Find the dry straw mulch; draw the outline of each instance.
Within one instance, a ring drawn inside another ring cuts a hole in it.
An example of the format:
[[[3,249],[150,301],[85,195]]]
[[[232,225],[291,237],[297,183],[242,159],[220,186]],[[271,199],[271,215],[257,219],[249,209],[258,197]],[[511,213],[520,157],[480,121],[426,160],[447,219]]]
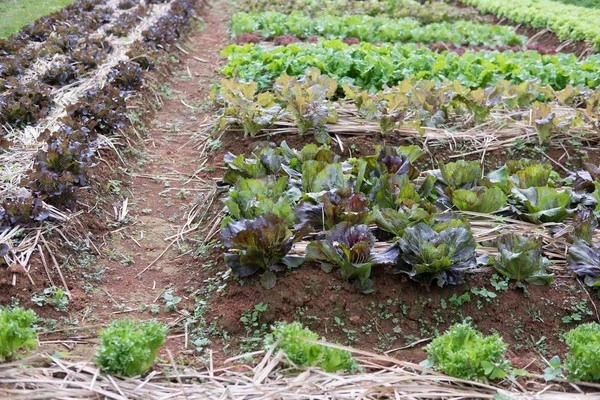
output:
[[[37,355],[18,362],[0,365],[0,398],[13,400],[20,399],[137,399],[142,400],[177,399],[401,399],[600,399],[600,384],[570,383],[559,379],[557,383],[546,383],[538,376],[530,376],[518,382],[514,380],[503,381],[496,385],[462,380],[434,373],[418,365],[401,361],[395,358],[352,349],[364,371],[352,374],[329,373],[313,368],[293,368],[282,352],[273,355],[272,348],[255,367],[237,365],[231,368],[217,369],[210,367],[202,371],[183,369],[176,366],[170,353],[171,364],[163,365],[162,372],[154,371],[145,377],[123,378],[102,375],[99,369],[89,360],[70,358],[59,359],[45,355]],[[330,346],[348,349],[342,346],[322,343]],[[227,361],[238,361],[241,356]]]

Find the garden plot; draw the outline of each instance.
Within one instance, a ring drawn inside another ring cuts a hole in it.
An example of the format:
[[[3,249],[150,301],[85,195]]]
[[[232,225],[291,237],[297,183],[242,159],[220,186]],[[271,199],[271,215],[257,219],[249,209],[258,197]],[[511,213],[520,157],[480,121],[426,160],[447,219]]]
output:
[[[598,389],[595,352],[588,350],[597,334],[600,180],[598,151],[600,64],[598,55],[577,57],[554,43],[534,43],[535,31],[522,38],[515,27],[493,24],[473,8],[435,2],[427,7],[413,1],[288,1],[244,0],[231,7],[220,1],[202,15],[208,27],[177,47],[182,60],[164,75],[145,74],[154,85],[149,100],[163,107],[145,124],[105,118],[81,105],[66,106],[66,115],[112,122],[94,125],[93,144],[106,137],[115,144],[127,139],[130,128],[146,142],[143,150],[118,169],[90,169],[110,194],[80,191],[89,184],[71,180],[73,204],[46,191],[42,199],[60,209],[79,209],[86,234],[31,231],[28,241],[40,239],[50,281],[43,290],[20,275],[3,274],[6,292],[43,316],[42,348],[53,354],[59,344],[89,360],[108,331],[97,331],[114,319],[160,320],[165,343],[152,372],[140,378],[116,379],[69,356],[43,364],[48,378],[38,385],[40,357],[27,359],[28,370],[6,364],[0,386],[20,382],[19,395],[33,389],[80,397],[109,393],[138,397],[222,395],[228,389],[241,396],[312,393],[316,396],[379,396],[463,397],[572,395],[573,390],[592,392]],[[122,67],[119,82],[107,72],[109,91],[135,79],[138,70]],[[22,262],[45,273],[32,250]],[[159,45],[161,37],[146,29],[140,38]],[[274,342],[281,332],[308,340]],[[109,117],[122,115],[123,105],[110,103]],[[322,336],[340,344],[324,349],[316,340]],[[316,367],[297,375],[297,365]],[[22,229],[24,223],[12,223],[9,232]],[[448,349],[455,338],[462,346]]]

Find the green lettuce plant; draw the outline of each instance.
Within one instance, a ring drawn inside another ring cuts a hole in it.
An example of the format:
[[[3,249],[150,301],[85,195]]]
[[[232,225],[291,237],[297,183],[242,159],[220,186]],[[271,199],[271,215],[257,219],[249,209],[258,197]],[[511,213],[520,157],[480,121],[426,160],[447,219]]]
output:
[[[127,319],[112,321],[108,327],[100,331],[99,336],[101,343],[96,355],[95,363],[102,368],[104,373],[130,377],[144,374],[153,364],[160,347],[165,341],[168,330],[162,323],[155,321],[135,321]]]
[[[532,284],[540,285],[552,283],[553,278],[553,274],[547,274],[548,259],[543,256],[543,242],[541,238],[533,237],[524,237],[512,234],[507,234],[500,237],[496,243],[500,252],[500,256],[494,258],[494,268],[503,275],[509,278],[517,281],[517,286],[522,286],[522,281]]]
[[[457,284],[466,270],[475,266],[475,254],[476,242],[469,230],[463,227],[449,228],[437,232],[425,223],[419,223],[414,226],[405,229],[403,236],[398,238],[397,245],[400,250],[399,264],[396,269],[397,272],[405,273],[412,279],[427,285],[431,284],[435,279],[439,287],[449,284]]]
[[[487,381],[495,379],[504,378],[511,368],[511,363],[505,357],[504,353],[508,347],[496,333],[489,336],[485,336],[474,328],[469,322],[464,322],[453,325],[442,335],[435,338],[425,349],[429,356],[426,365],[438,371],[458,378],[470,380],[474,379]]]
[[[270,350],[276,343],[275,352],[281,350],[286,354],[288,359],[296,366],[313,367],[319,367],[328,372],[335,372],[341,370],[345,370],[352,372],[358,370],[358,363],[352,356],[350,352],[319,344],[307,342],[304,339],[315,341],[319,341],[319,336],[298,322],[286,323],[288,322],[279,322],[274,325],[272,332],[265,337],[264,342],[264,346],[265,350]]]
[[[578,380],[600,382],[600,324],[593,322],[580,325],[568,332],[564,335],[566,345],[568,346],[569,350],[565,364],[569,379],[574,379]]]
[[[25,310],[19,307],[9,308],[0,307],[0,362],[16,358],[18,350],[30,350],[34,348],[38,345],[37,334],[33,326],[37,319],[36,314],[30,310]]]
[[[554,188],[544,186],[540,187],[531,187],[527,189],[512,188],[512,193],[513,197],[517,202],[520,207],[517,211],[518,215],[523,219],[530,222],[538,224],[549,222],[557,222],[567,217],[571,212],[568,208],[571,202],[571,197],[569,193],[565,192],[559,192]]]

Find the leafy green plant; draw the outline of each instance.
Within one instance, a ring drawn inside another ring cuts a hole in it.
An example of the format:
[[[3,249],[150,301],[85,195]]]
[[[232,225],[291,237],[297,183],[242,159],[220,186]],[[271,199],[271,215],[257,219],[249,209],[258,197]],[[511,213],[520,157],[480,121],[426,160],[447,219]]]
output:
[[[160,347],[165,341],[168,330],[162,323],[155,321],[135,321],[127,319],[112,321],[108,327],[100,331],[99,336],[101,343],[96,355],[95,362],[106,373],[130,377],[144,374],[153,364]]]
[[[584,241],[577,241],[568,249],[567,260],[567,267],[570,272],[575,275],[583,278],[586,285],[593,287],[600,287],[600,249],[594,245],[589,244]]]
[[[561,360],[558,356],[554,356],[549,361],[549,366],[544,369],[544,380],[548,382],[563,376]]]
[[[357,279],[359,288],[365,293],[373,292],[373,283],[370,279],[371,269],[373,265],[381,263],[393,263],[397,256],[397,251],[390,249],[377,255],[373,250],[375,239],[366,225],[358,225],[354,226],[348,222],[341,222],[327,233],[325,240],[310,242],[306,249],[306,261],[318,262],[324,271],[329,272],[335,267],[339,267],[343,280]]]
[[[350,352],[320,344],[312,343],[302,339],[315,341],[319,341],[319,336],[298,322],[286,323],[288,322],[279,322],[274,325],[272,333],[268,334],[264,340],[264,349],[268,350],[275,346],[275,351],[282,350],[286,354],[288,358],[295,366],[316,367],[321,368],[327,372],[333,372],[341,370],[345,370],[353,372],[359,369],[358,364],[352,356]]]
[[[299,222],[296,227],[310,226],[318,230],[317,228],[324,230],[330,229],[339,223],[345,221],[349,222],[355,225],[364,223],[369,213],[369,200],[361,193],[352,193],[349,187],[335,191],[330,191],[326,192],[318,198],[319,202],[316,205],[308,201],[300,203],[295,210],[295,214]]]
[[[542,285],[551,283],[553,279],[553,274],[547,274],[548,259],[543,256],[543,242],[541,238],[533,237],[524,237],[512,234],[507,234],[500,237],[496,243],[500,252],[500,257],[494,257],[494,266],[498,272],[507,277],[517,281],[517,286],[521,286],[523,281],[533,284]]]
[[[288,268],[297,268],[303,263],[304,258],[300,256],[288,255],[293,245],[309,232],[311,228],[304,228],[294,234],[286,225],[283,219],[273,214],[267,213],[250,220],[242,220],[235,222],[229,222],[221,231],[225,247],[230,251],[224,255],[227,266],[232,269],[234,275],[240,277],[250,276],[257,272],[262,272],[261,283],[268,290],[276,285],[276,276],[273,272],[281,272]],[[231,252],[234,249],[236,253]]]
[[[484,45],[513,45],[522,43],[522,38],[517,35],[512,27],[483,24],[466,21],[435,23],[422,26],[418,21],[413,18],[393,19],[380,16],[356,15],[343,15],[339,16],[330,14],[319,15],[312,18],[301,11],[294,11],[288,15],[271,11],[260,13],[250,13],[238,12],[233,15],[230,26],[233,35],[238,36],[244,33],[252,33],[259,30],[265,38],[287,34],[303,38],[314,36],[323,36],[328,39],[342,39],[350,37],[374,43],[381,42],[408,42],[419,43],[450,42],[457,44]]]
[[[300,191],[296,188],[292,188],[288,187],[289,178],[285,177],[277,178],[273,176],[266,176],[266,177],[255,179],[248,179],[240,178],[228,192],[228,196],[225,202],[228,212],[234,219],[238,220],[243,218],[248,219],[254,218],[261,214],[268,213],[272,213],[284,219],[289,227],[295,222],[294,207],[295,203],[300,199],[301,195]]]
[[[459,0],[463,3],[475,6],[485,13],[491,13],[501,18],[506,18],[517,23],[522,23],[535,28],[547,28],[555,32],[560,40],[570,39],[575,41],[588,40],[594,43],[597,49],[600,44],[600,36],[597,22],[600,17],[600,10],[587,9],[575,6],[563,4],[556,1],[546,0],[526,0],[508,3],[501,0]]]
[[[504,353],[508,347],[497,334],[485,336],[474,328],[469,322],[464,322],[453,325],[442,335],[435,338],[425,349],[429,355],[427,365],[439,371],[452,376],[464,379],[492,380],[505,377],[512,364],[505,358]]]
[[[329,142],[330,138],[326,131],[326,124],[336,122],[338,118],[336,110],[332,103],[327,100],[333,96],[337,88],[337,81],[333,79],[321,74],[317,68],[309,68],[301,80],[284,74],[276,81],[274,87],[277,91],[283,103],[295,122],[301,135],[305,134],[310,128],[314,129],[317,140],[323,143]]]
[[[527,189],[512,188],[512,193],[513,197],[521,207],[516,210],[518,215],[525,220],[537,224],[549,222],[557,222],[567,217],[571,212],[568,208],[571,202],[571,196],[566,192],[560,192],[556,189],[549,187],[544,186],[540,187],[531,187]]]
[[[0,307],[0,363],[12,359],[16,357],[18,351],[22,349],[29,350],[33,349],[38,345],[37,334],[33,326],[37,319],[36,314],[30,310],[25,310],[19,307],[7,308]]]
[[[564,367],[568,373],[569,379],[576,379],[586,381],[600,381],[600,324],[594,322],[581,325],[564,334],[565,342],[569,349]]]
[[[218,103],[223,106],[220,122],[221,129],[225,129],[230,124],[237,124],[242,126],[245,134],[253,137],[259,133],[262,129],[271,125],[276,121],[282,118],[284,111],[280,105],[275,102],[275,96],[271,93],[257,93],[258,85],[256,82],[245,83],[232,79],[222,79],[220,89],[212,92],[211,97]]]
[[[505,205],[506,205],[508,199],[500,187],[477,187],[470,190],[462,189],[452,190],[448,191],[453,203],[459,210],[466,211],[472,211],[482,213],[492,213],[497,211]]]
[[[475,252],[476,242],[469,230],[462,227],[450,228],[437,232],[425,223],[418,223],[417,225],[407,228],[402,237],[398,238],[397,245],[400,250],[400,255],[395,272],[406,273],[410,278],[429,286],[436,279],[439,287],[449,284],[457,284],[466,270],[475,266]]]
[[[53,286],[44,289],[41,294],[37,295],[37,294],[32,295],[32,302],[38,306],[41,307],[48,304],[52,305],[60,311],[66,311],[69,303],[69,298],[62,288]]]

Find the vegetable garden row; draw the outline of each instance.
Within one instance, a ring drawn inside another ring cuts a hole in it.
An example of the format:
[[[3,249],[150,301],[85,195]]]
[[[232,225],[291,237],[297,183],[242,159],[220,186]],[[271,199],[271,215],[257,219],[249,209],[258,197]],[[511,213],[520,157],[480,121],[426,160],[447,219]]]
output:
[[[199,204],[185,215],[185,224],[174,236],[165,228],[170,244],[121,288],[146,290],[155,304],[121,304],[103,287],[117,311],[104,307],[109,319],[137,313],[169,322],[118,320],[100,331],[95,361],[104,373],[126,376],[144,375],[152,365],[169,331],[185,342],[175,360],[169,351],[170,365],[177,374],[178,363],[207,363],[213,376],[213,351],[238,361],[241,353],[261,349],[291,365],[354,373],[376,368],[342,348],[315,343],[322,334],[417,362],[428,370],[526,392],[533,389],[570,391],[567,380],[576,381],[576,388],[597,388],[600,376],[600,319],[597,309],[600,295],[600,69],[598,11],[582,0],[529,0],[515,3],[486,0],[422,3],[412,0],[244,0],[233,3],[229,38],[208,100],[214,109],[184,102],[184,94],[195,102],[201,95],[181,92],[177,99],[194,125],[211,129],[201,155],[211,148],[210,160],[178,160],[178,152],[198,139],[191,133],[170,161],[181,170],[189,162],[195,170],[188,180],[217,181],[214,203],[199,190]],[[64,10],[37,21],[0,43],[0,158],[0,255],[8,266],[25,265],[38,248],[48,277],[52,281],[41,246],[30,244],[44,239],[46,223],[80,209],[97,173],[103,150],[125,148],[132,100],[150,86],[147,72],[168,61],[178,39],[191,29],[199,2],[192,0],[78,0]],[[35,313],[17,307],[0,309],[0,362],[15,357],[20,349],[36,347]],[[120,263],[108,285],[121,281],[133,260],[106,242],[131,240],[153,258],[154,246],[123,217],[114,231],[105,233],[99,257]],[[159,210],[161,222],[172,203],[150,204],[153,195],[134,187],[131,195],[143,193],[139,221],[151,223],[152,206]],[[544,30],[586,49],[575,54],[563,52],[565,47],[544,44]],[[141,174],[136,166],[125,174],[161,181],[156,172],[173,166],[160,163]],[[197,255],[199,275],[175,262],[190,253]],[[175,264],[178,280],[165,269],[151,270],[159,260]],[[85,272],[85,301],[99,292]],[[168,250],[181,240],[195,249],[175,255]],[[82,270],[91,269],[92,262],[83,255],[75,258]],[[204,238],[182,239],[203,228],[211,214]],[[541,30],[525,34],[507,21]],[[186,68],[189,80],[208,75]],[[193,56],[178,46],[183,53],[212,68],[211,61]],[[179,119],[165,124],[177,136]],[[50,254],[65,287],[69,290],[54,255]],[[511,302],[500,316],[500,299]],[[519,353],[536,358],[527,365]],[[134,390],[149,386],[154,374]],[[210,349],[209,359],[201,360],[202,350]],[[129,197],[118,212],[125,216]],[[84,321],[95,308],[88,303]],[[174,182],[187,173],[176,170]]]
[[[5,151],[0,156],[5,167],[5,176],[1,184],[2,204],[0,208],[0,229],[8,231],[15,226],[32,224],[52,216],[62,215],[55,207],[62,209],[73,207],[80,188],[89,186],[88,170],[96,164],[97,150],[115,141],[127,120],[126,99],[144,84],[143,71],[153,69],[161,54],[188,28],[193,9],[193,2],[185,0],[167,1],[158,0],[146,1],[125,0],[113,2],[108,6],[98,0],[80,0],[61,11],[40,19],[9,38],[0,42],[0,123],[6,128],[0,140]],[[3,243],[3,256],[13,250]]]
[[[224,135],[242,135],[257,138],[248,154],[225,154],[226,171],[221,183],[227,215],[221,227],[226,263],[238,279],[258,275],[264,289],[278,291],[277,282],[289,271],[314,265],[351,283],[366,296],[378,291],[375,276],[388,269],[426,286],[459,285],[473,275],[492,270],[512,282],[511,289],[527,291],[527,285],[552,285],[555,276],[578,278],[594,291],[600,283],[598,235],[600,180],[595,153],[600,132],[600,60],[597,55],[581,58],[562,52],[526,50],[528,39],[517,34],[512,26],[485,24],[468,9],[437,2],[431,7],[412,2],[295,1],[292,7],[273,1],[242,1],[231,19],[231,34],[236,42],[222,51],[228,62],[219,71],[227,77],[217,84],[211,96],[220,107],[217,129]],[[485,338],[467,325],[456,325],[428,347],[430,367],[464,378],[504,378],[511,368],[501,355],[506,349],[497,336]],[[558,18],[532,23],[533,27],[555,29],[560,39],[587,40],[596,47],[595,28],[582,13],[594,14],[588,10],[570,13],[571,6],[548,1]],[[580,348],[582,338],[598,345],[598,326],[591,324],[568,337],[571,354],[567,368],[572,377],[596,381],[592,358],[580,357],[593,347]],[[473,334],[475,351],[490,356],[482,365],[473,358],[466,369],[452,362],[448,342]],[[544,152],[579,142],[594,156],[567,169]],[[506,159],[490,167],[485,152],[508,148],[522,142],[536,158]],[[373,141],[374,152],[350,148],[344,141],[359,135]],[[290,135],[305,135],[301,146],[296,148],[288,144]],[[387,140],[407,142],[399,146],[386,145]],[[459,151],[473,141],[472,151]]]

